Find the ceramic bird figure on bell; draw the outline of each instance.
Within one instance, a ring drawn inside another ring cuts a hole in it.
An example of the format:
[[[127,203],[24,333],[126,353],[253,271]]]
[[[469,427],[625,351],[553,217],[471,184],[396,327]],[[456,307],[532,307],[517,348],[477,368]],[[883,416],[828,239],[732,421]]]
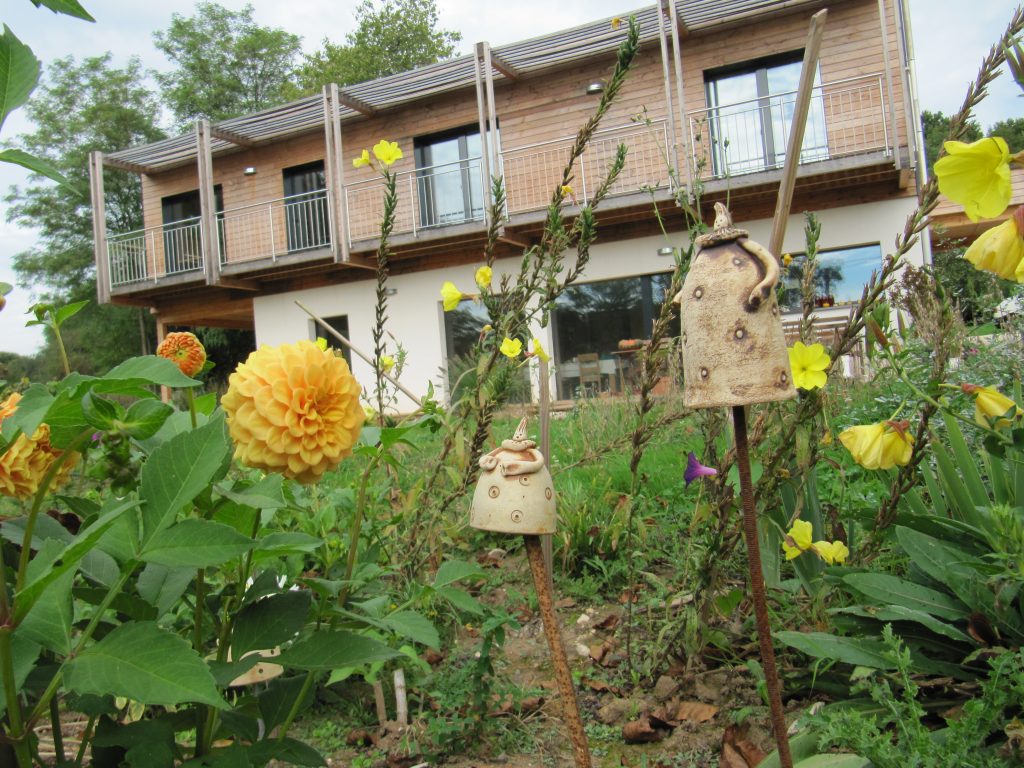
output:
[[[777,258],[748,237],[748,232],[734,227],[728,210],[722,203],[715,203],[716,216],[713,230],[696,238],[698,249],[677,299],[681,305],[684,388],[684,405],[693,408],[738,406],[761,402],[785,400],[796,397],[775,291],[780,273]]]
[[[555,532],[556,504],[551,475],[545,464],[544,456],[536,449],[536,442],[527,438],[526,432],[527,418],[522,418],[512,439],[503,441],[501,446],[482,456],[479,461],[482,472],[475,491],[470,512],[470,525],[475,528],[503,533],[533,535],[550,534]]]

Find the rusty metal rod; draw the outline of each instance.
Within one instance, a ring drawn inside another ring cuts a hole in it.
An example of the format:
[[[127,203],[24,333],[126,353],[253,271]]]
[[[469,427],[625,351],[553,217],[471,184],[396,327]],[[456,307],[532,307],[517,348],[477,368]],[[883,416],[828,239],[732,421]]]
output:
[[[591,762],[587,739],[581,717],[575,688],[573,683],[554,608],[548,573],[545,567],[540,535],[524,535],[526,548],[540,608],[541,615],[554,666],[556,681],[563,704],[564,716],[573,746],[575,763],[576,768],[591,768]]]
[[[732,410],[737,464],[740,482],[743,511],[743,525],[747,548],[749,572],[761,658],[768,692],[771,720],[782,768],[793,768],[773,646],[759,546],[756,511],[753,494],[747,435],[746,416],[744,406],[734,406]]]

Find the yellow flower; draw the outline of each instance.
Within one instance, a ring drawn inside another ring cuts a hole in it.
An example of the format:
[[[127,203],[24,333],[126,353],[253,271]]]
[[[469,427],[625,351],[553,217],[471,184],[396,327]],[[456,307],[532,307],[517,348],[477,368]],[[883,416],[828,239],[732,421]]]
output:
[[[522,341],[519,339],[512,339],[508,337],[505,337],[500,346],[500,352],[510,359],[515,359],[522,353]]]
[[[353,168],[358,168],[370,165],[370,158],[368,150],[363,149],[360,155],[352,160]]]
[[[788,348],[789,359],[794,385],[799,388],[807,390],[824,387],[827,381],[827,376],[825,372],[831,361],[830,356],[826,353],[822,344],[817,343],[807,346],[798,341],[792,347]]]
[[[1024,413],[1017,404],[994,388],[964,383],[961,387],[962,391],[975,397],[975,420],[980,426],[988,427],[993,419],[998,419],[995,427],[1006,427],[1011,425],[1011,421],[1003,417],[1012,410],[1011,418],[1020,418]]]
[[[56,459],[62,455],[62,451],[56,450],[50,442],[50,427],[43,422],[30,437],[21,433],[0,459],[0,494],[17,498],[26,498],[35,494],[44,476]],[[66,481],[80,456],[76,453],[63,464],[51,483],[50,490],[56,489]],[[0,404],[0,423],[15,412],[22,395],[14,393]]]
[[[403,154],[396,142],[389,142],[385,140],[380,140],[373,148],[373,154],[380,163],[386,166],[389,166],[403,157]]]
[[[317,337],[315,341],[318,348],[323,351],[326,351],[328,347],[328,343],[326,338],[322,337]]]
[[[194,377],[202,370],[207,358],[205,348],[195,335],[190,332],[173,332],[168,334],[162,342],[157,346],[156,355],[173,361],[185,376]]]
[[[445,312],[451,311],[457,308],[465,295],[450,281],[445,281],[442,286],[440,291],[443,303],[443,308]]]
[[[914,439],[906,431],[909,425],[906,421],[898,422],[889,421],[875,424],[854,426],[846,429],[838,437],[850,453],[855,461],[866,469],[888,469],[898,465],[905,465],[910,461]]]
[[[783,540],[782,545],[787,560],[791,560],[797,557],[812,546],[813,532],[813,527],[811,523],[797,518]]]
[[[481,334],[485,334],[490,332],[493,331],[493,326],[489,324],[485,324],[481,330]]]
[[[1021,235],[1018,220],[1024,217],[1020,215],[1024,209],[1023,205],[1014,215],[1006,221],[983,232],[968,248],[964,256],[976,269],[990,271],[1004,279],[1024,283],[1024,239]]]
[[[475,281],[481,290],[486,290],[491,284],[493,272],[491,267],[485,265],[478,268],[475,273]]]
[[[623,20],[619,17],[615,17],[611,19],[611,28],[614,30],[618,30],[621,26]]]
[[[395,364],[395,360],[392,356],[386,355],[382,355],[380,358],[380,366],[383,372],[388,373],[394,368]]]
[[[820,441],[821,445],[828,446],[832,444],[833,440],[832,434],[830,430],[826,430],[823,435]]]
[[[830,541],[819,541],[814,543],[813,549],[828,565],[843,564],[849,555],[849,551],[846,545],[840,541],[828,542]]]
[[[781,260],[784,267],[788,267],[792,263],[793,259],[792,255],[788,253],[784,253]]]
[[[568,185],[562,185],[560,188],[560,192],[562,197],[574,197],[574,192],[572,186]]]
[[[934,168],[940,191],[951,200],[962,205],[967,216],[976,223],[980,218],[992,218],[1000,215],[1006,208],[1011,197],[1011,187],[1009,163],[1011,157],[1007,143],[1000,137],[988,137],[969,144],[957,141],[947,141],[944,145],[947,155],[936,161]]]
[[[364,404],[363,406],[363,412],[367,423],[375,422],[377,419],[377,414],[376,410],[372,407],[368,405]]]
[[[550,361],[550,355],[545,351],[539,338],[534,337],[530,343],[531,353],[546,362]]]
[[[229,389],[222,399],[237,459],[246,465],[283,474],[304,483],[313,482],[351,453],[365,418],[359,399],[361,389],[343,358],[321,350],[313,341],[303,340],[293,344],[284,344],[277,347],[262,346],[248,357],[229,378]]]

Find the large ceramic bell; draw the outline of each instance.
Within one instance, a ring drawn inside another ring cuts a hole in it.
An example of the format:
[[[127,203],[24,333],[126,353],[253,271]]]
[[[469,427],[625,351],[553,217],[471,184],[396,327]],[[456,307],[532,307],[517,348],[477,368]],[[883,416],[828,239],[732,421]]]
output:
[[[749,239],[746,231],[733,227],[730,214],[723,204],[715,203],[716,217],[713,231],[696,238],[698,248],[678,298],[681,305],[684,388],[684,405],[693,408],[738,406],[761,402],[785,400],[796,397],[775,291],[780,273],[777,259],[763,247]]]
[[[479,461],[482,472],[475,491],[470,512],[470,525],[475,528],[503,533],[533,535],[554,534],[556,522],[556,504],[551,475],[546,467],[543,455],[537,450],[535,442],[526,437],[527,418],[523,418],[512,439],[503,441],[500,447],[481,457]]]

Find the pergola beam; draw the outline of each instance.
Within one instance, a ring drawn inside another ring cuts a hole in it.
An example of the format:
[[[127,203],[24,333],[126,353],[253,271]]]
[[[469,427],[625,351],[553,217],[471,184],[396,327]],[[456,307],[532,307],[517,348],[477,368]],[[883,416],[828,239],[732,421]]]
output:
[[[140,174],[146,174],[153,173],[154,169],[149,166],[147,166],[113,158],[107,155],[103,155],[102,158],[103,165],[114,168]]]
[[[516,80],[520,79],[521,75],[515,67],[506,61],[499,55],[495,53],[491,49],[490,58],[492,67],[507,78],[512,80]]]
[[[337,92],[338,103],[364,115],[370,118],[376,114],[376,109],[371,105],[339,88]]]
[[[210,135],[215,138],[230,142],[240,147],[249,148],[256,146],[255,142],[235,132],[211,125],[210,128]]]

